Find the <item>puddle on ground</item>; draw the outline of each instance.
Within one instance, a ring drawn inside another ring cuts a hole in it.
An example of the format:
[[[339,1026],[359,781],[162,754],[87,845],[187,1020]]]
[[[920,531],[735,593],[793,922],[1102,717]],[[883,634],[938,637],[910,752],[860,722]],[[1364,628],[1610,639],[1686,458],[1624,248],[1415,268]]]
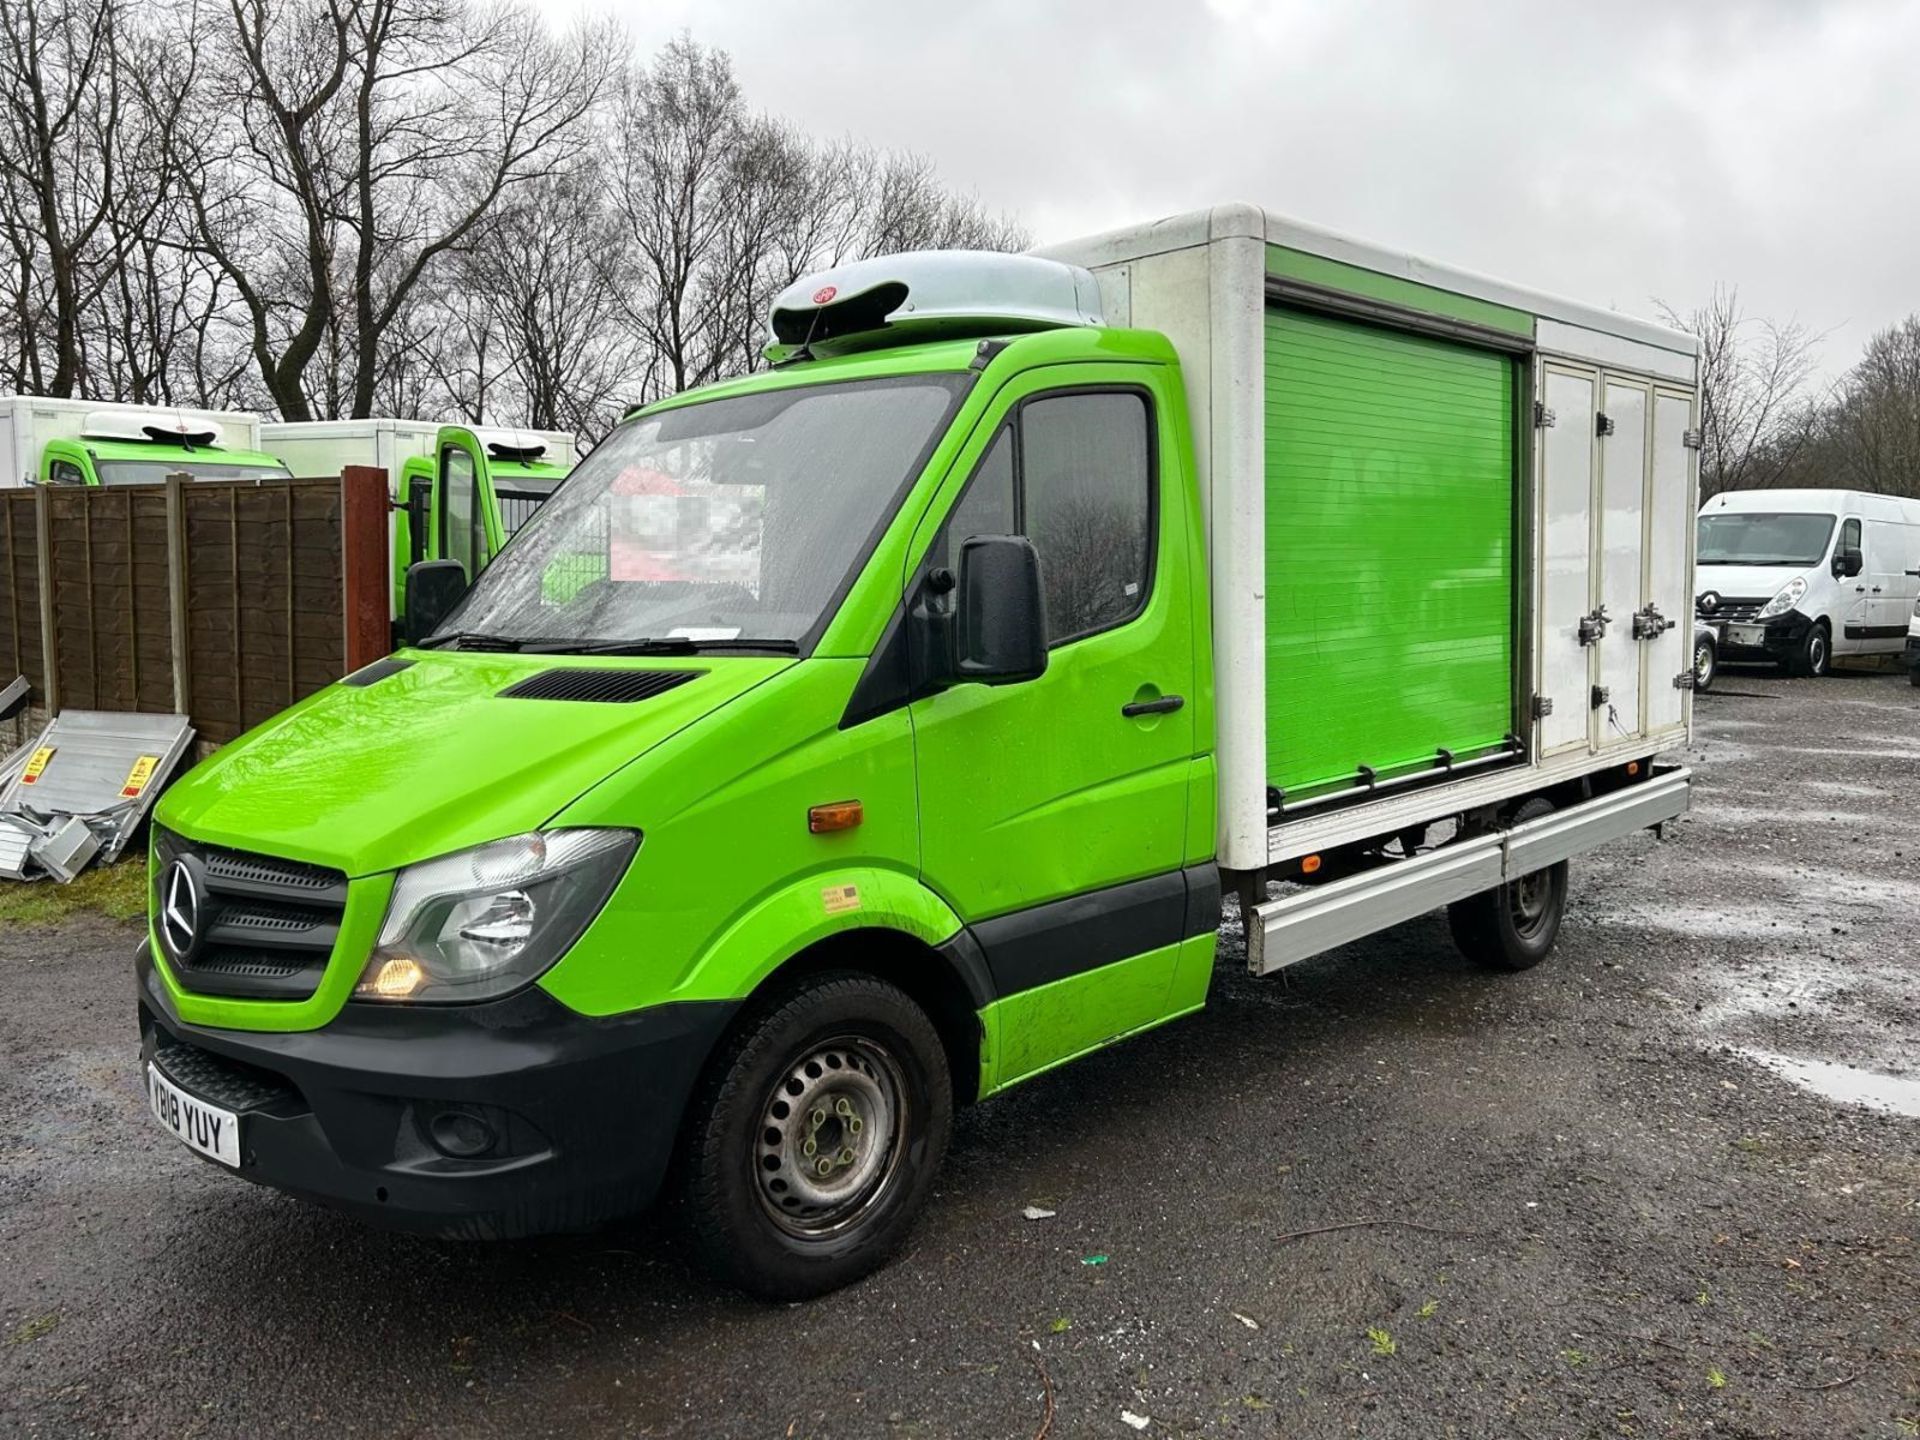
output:
[[[1855,1068],[1833,1062],[1798,1058],[1765,1050],[1742,1048],[1738,1053],[1789,1080],[1828,1099],[1920,1119],[1920,1076],[1900,1075]]]

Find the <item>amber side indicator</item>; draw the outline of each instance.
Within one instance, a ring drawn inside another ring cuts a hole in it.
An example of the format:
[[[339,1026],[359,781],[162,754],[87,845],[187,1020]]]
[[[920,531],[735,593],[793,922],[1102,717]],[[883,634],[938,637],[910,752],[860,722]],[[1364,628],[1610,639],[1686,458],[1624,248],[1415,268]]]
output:
[[[864,818],[862,803],[856,799],[810,807],[808,814],[808,827],[811,833],[820,834],[847,830],[859,826]]]
[[[1630,777],[1638,775],[1640,768],[1640,762],[1634,761],[1626,764],[1625,769],[1625,773]]]
[[[1314,874],[1321,868],[1322,860],[1318,854],[1304,856],[1300,863],[1301,873],[1306,874]]]

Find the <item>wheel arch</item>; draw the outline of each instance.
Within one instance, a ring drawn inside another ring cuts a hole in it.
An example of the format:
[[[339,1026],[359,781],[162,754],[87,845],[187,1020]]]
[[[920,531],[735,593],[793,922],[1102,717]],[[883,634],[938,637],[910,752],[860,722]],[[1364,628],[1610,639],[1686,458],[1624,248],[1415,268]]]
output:
[[[733,1025],[743,1024],[776,996],[789,993],[810,977],[832,973],[861,973],[897,986],[927,1014],[940,1037],[947,1056],[955,1105],[971,1104],[979,1096],[989,1040],[980,1012],[991,1002],[990,980],[982,952],[964,928],[939,946],[902,930],[875,926],[840,931],[809,943],[768,972],[751,991]]]

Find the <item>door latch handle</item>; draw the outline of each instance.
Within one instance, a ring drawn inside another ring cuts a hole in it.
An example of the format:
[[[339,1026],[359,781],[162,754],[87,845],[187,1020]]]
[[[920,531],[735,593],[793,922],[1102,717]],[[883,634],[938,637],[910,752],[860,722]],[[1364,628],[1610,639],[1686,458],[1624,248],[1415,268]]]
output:
[[[1632,637],[1638,641],[1652,640],[1675,627],[1676,622],[1663,616],[1655,604],[1650,604],[1632,616]]]
[[[1184,707],[1184,697],[1177,695],[1165,695],[1153,700],[1131,702],[1122,706],[1122,717],[1131,718],[1147,715],[1173,713]]]

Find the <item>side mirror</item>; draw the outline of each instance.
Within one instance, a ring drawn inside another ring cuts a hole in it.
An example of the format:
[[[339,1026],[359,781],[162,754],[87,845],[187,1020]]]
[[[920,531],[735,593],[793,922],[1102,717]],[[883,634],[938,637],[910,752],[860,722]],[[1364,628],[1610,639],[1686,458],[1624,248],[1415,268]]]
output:
[[[458,560],[442,559],[423,561],[409,566],[405,578],[405,612],[402,624],[402,637],[405,644],[416,645],[436,630],[467,592],[468,583],[464,568]]]
[[[1833,563],[1833,573],[1836,578],[1848,578],[1857,576],[1863,571],[1863,555],[1859,549],[1845,549],[1836,552]]]
[[[1017,536],[976,536],[962,543],[955,611],[955,679],[961,682],[1008,684],[1034,679],[1044,674],[1048,662],[1043,597],[1037,553],[1029,539]]]

